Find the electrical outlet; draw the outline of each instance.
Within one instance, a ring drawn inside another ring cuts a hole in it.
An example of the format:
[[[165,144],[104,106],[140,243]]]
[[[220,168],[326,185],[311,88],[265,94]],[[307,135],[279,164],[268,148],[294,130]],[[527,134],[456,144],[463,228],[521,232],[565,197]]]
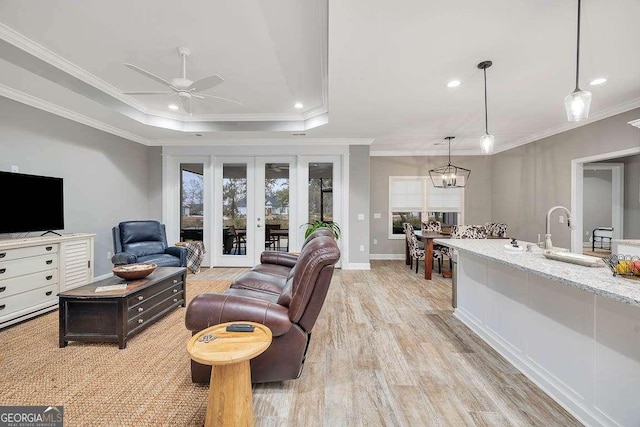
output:
[[[585,231],[585,236],[589,236],[590,232],[589,234],[589,231]]]
[[[373,240],[373,244],[376,245],[378,244],[378,241],[375,237]]]
[[[365,246],[364,245],[360,245],[360,251],[364,252],[365,248]]]
[[[358,214],[358,220],[365,220],[365,215],[363,214]]]
[[[373,216],[374,219],[381,219],[381,213],[374,213]]]
[[[15,165],[11,165],[11,172],[16,173],[20,172],[19,171],[19,166]]]
[[[106,259],[110,261],[112,257],[112,254],[109,250],[107,253]]]
[[[557,218],[559,219],[559,223],[562,223],[560,224],[564,223],[564,216],[561,215]]]

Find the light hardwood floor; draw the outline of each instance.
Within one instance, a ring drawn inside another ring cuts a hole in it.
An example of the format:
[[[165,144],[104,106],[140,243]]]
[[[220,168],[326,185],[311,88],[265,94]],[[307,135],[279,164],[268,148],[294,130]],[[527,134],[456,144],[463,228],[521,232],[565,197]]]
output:
[[[451,281],[434,272],[434,279],[426,282],[422,271],[417,274],[401,261],[372,261],[371,271],[336,271],[325,304],[313,331],[305,366],[300,379],[278,383],[253,385],[256,426],[551,426],[581,426],[578,422],[453,316],[451,304]]]

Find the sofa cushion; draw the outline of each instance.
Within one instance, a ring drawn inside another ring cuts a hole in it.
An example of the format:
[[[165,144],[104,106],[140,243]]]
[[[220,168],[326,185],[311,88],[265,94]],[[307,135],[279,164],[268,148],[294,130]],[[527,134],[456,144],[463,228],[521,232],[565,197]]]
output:
[[[243,289],[256,290],[270,293],[277,296],[280,294],[286,283],[286,278],[281,276],[251,270],[237,277],[230,286],[231,289]]]

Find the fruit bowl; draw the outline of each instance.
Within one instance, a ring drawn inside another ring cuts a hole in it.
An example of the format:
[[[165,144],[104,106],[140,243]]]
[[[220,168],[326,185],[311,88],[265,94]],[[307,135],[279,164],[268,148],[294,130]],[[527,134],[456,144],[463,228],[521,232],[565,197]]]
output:
[[[605,263],[612,271],[614,276],[620,276],[631,279],[640,280],[640,257],[621,254],[613,254],[603,259]]]
[[[147,276],[154,271],[158,266],[154,263],[137,263],[135,264],[130,264],[117,266],[112,269],[113,273],[117,276],[125,280],[136,280],[141,279]]]

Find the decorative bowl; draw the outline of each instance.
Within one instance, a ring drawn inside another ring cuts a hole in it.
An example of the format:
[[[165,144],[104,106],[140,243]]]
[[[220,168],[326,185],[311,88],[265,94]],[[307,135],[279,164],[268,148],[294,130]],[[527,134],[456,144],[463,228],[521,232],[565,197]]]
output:
[[[141,279],[147,276],[154,271],[158,266],[154,263],[138,263],[134,264],[120,265],[113,268],[112,270],[115,275],[125,280],[136,280]]]

